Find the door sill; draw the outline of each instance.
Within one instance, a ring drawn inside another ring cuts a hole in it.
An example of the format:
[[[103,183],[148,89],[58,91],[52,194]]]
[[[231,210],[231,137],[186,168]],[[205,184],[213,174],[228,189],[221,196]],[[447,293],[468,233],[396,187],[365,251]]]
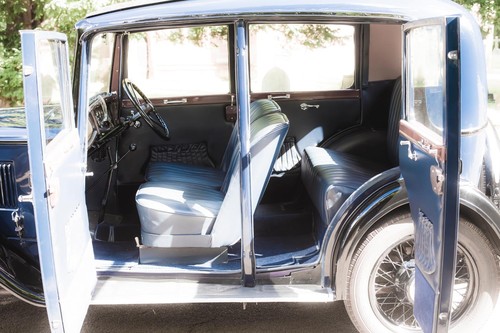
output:
[[[229,285],[172,281],[161,279],[137,279],[118,277],[100,277],[95,287],[91,303],[95,305],[117,304],[163,304],[186,303],[238,303],[253,302],[257,303],[272,302],[331,302],[335,300],[334,294],[331,288],[325,288],[315,285],[260,285],[253,288],[246,288],[239,285]]]

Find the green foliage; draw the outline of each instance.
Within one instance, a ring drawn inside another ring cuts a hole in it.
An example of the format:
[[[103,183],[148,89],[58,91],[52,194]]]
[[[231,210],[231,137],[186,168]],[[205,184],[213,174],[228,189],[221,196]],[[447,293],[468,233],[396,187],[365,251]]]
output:
[[[339,33],[339,29],[334,28],[330,26],[322,24],[260,24],[252,26],[254,30],[271,30],[278,31],[289,40],[293,39],[303,45],[312,48],[320,48],[343,40]]]
[[[483,34],[489,33],[488,26],[493,24],[495,31],[495,36],[500,38],[500,1],[496,0],[453,0],[457,3],[462,5],[470,10],[476,10],[482,22],[480,22]]]
[[[23,85],[22,76],[21,53],[19,49],[10,49],[2,52],[2,56],[0,59],[0,85],[1,97],[8,106],[16,106],[21,105],[23,98]]]
[[[44,30],[64,32],[67,36],[70,49],[74,49],[76,35],[75,24],[78,20],[82,19],[86,14],[94,9],[93,0],[50,0],[44,8],[44,16],[46,19],[40,24],[40,28]]]
[[[70,51],[74,48],[76,35],[74,24],[89,12],[95,9],[96,1],[92,0],[0,0],[0,106],[4,104],[13,106],[22,104],[23,98],[21,68],[20,37],[19,30],[26,29],[38,29],[58,31],[67,34]],[[114,3],[123,2],[123,0],[107,0],[99,2],[99,7]],[[74,52],[70,52],[71,57]]]
[[[195,27],[179,29],[175,29],[171,30],[168,34],[168,40],[172,42],[180,43],[184,43],[186,40],[197,46],[202,46],[203,42],[206,40],[206,36],[210,36],[214,39],[226,39],[228,35],[228,27],[224,25],[220,26],[209,26]]]

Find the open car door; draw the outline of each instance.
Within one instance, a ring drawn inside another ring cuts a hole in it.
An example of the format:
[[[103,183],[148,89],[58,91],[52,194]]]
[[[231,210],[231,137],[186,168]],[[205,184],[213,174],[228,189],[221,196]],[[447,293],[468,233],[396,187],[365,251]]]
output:
[[[404,71],[403,76],[405,118],[400,122],[400,148],[399,155],[401,170],[407,188],[415,230],[415,260],[416,264],[414,314],[424,332],[444,332],[448,330],[452,309],[452,295],[455,275],[458,223],[458,184],[460,161],[460,82],[459,19],[454,17],[413,22],[404,26]]]
[[[82,326],[96,281],[93,252],[88,226],[88,219],[84,193],[85,171],[85,147],[81,146],[74,115],[69,72],[68,49],[65,35],[57,33],[38,31],[25,31],[21,32],[23,64],[24,90],[28,136],[28,145],[32,191],[32,196],[44,293],[50,325],[53,332],[78,332]]]

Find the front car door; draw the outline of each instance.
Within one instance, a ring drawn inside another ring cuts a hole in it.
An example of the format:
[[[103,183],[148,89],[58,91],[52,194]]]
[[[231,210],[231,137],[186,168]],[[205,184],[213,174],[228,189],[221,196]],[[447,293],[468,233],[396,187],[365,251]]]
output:
[[[96,280],[92,245],[89,232],[87,212],[84,194],[85,172],[85,148],[80,141],[74,117],[69,71],[68,52],[66,36],[58,33],[38,31],[23,31],[21,35],[22,41],[24,85],[32,191],[32,196],[44,293],[50,325],[53,332],[79,332],[84,319]]]
[[[458,221],[458,193],[460,130],[460,115],[459,18],[453,17],[414,22],[404,26],[404,69],[403,73],[405,118],[400,122],[400,165],[407,189],[415,228],[415,265],[416,263],[414,313],[424,332],[444,332],[448,329],[452,308],[451,299],[455,275]]]

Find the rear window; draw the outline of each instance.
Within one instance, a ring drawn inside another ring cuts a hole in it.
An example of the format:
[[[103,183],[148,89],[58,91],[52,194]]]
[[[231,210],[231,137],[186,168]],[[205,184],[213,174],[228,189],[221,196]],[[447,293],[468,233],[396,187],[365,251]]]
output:
[[[351,88],[354,84],[355,62],[355,28],[349,25],[329,24],[251,24],[249,31],[251,89],[253,93],[296,91],[294,92],[327,91]]]

